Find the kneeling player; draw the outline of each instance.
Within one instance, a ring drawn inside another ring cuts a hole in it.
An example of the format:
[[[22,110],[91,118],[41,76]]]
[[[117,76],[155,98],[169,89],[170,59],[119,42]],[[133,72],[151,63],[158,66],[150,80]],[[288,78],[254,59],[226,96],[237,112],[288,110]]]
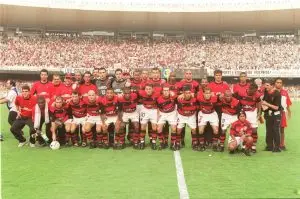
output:
[[[239,102],[236,98],[232,97],[232,94],[230,90],[226,90],[224,94],[224,97],[220,97],[221,104],[222,116],[221,124],[222,132],[220,136],[220,144],[219,151],[223,152],[224,150],[224,144],[226,137],[226,132],[228,128],[233,122],[237,121],[237,113],[240,111],[241,107]]]
[[[217,152],[218,142],[218,135],[219,121],[218,116],[215,110],[215,106],[217,102],[217,97],[212,95],[210,88],[205,88],[204,91],[203,95],[198,95],[197,97],[197,101],[198,101],[200,106],[200,110],[198,114],[199,139],[200,144],[199,146],[201,151],[205,151],[204,138],[204,130],[206,126],[208,123],[212,126],[213,132],[213,150]]]
[[[158,98],[157,101],[158,106],[159,110],[158,117],[158,136],[160,143],[160,149],[165,149],[168,145],[169,128],[167,130],[167,135],[166,138],[163,132],[164,126],[168,122],[169,125],[171,125],[171,134],[176,134],[177,118],[176,104],[176,100],[177,96],[175,95],[171,96],[170,89],[171,88],[167,86],[163,86],[163,95]]]
[[[100,115],[100,100],[96,95],[95,91],[91,90],[87,92],[89,93],[88,94],[87,101],[85,102],[86,106],[87,115],[87,119],[83,126],[83,130],[82,128],[83,133],[82,136],[83,136],[82,140],[82,147],[86,147],[88,142],[90,142],[90,148],[94,148],[96,147],[96,143],[93,140],[93,136],[92,129],[96,124],[96,132],[98,136],[101,132],[102,128],[102,123]]]
[[[103,106],[103,115],[102,113],[103,129],[104,137],[106,138],[108,135],[108,126],[110,125],[114,125],[115,129],[114,144],[114,148],[117,149],[121,149],[125,148],[125,132],[121,131],[121,121],[119,118],[119,113],[118,106],[119,106],[118,102],[118,98],[114,93],[113,89],[109,88],[108,88],[106,92],[106,95],[101,99],[101,103]],[[102,139],[104,140],[104,145],[106,145],[106,139]]]
[[[65,129],[69,129],[71,124],[70,122],[67,122],[69,117],[67,110],[67,106],[64,103],[64,101],[62,97],[58,96],[50,107],[51,126],[52,138],[54,141],[58,141],[61,143],[59,144],[64,144],[65,142],[66,141],[61,139],[65,138],[64,132],[63,128],[65,127]],[[58,140],[57,139],[57,134],[59,138]]]
[[[230,152],[230,153],[234,153],[235,150],[240,146],[245,154],[245,155],[250,156],[250,153],[253,142],[252,133],[252,128],[250,123],[246,119],[246,113],[242,111],[238,115],[238,120],[231,125],[230,134],[230,136],[228,142],[228,148]]]
[[[118,99],[120,107],[120,109],[122,112],[122,117],[123,125],[121,125],[122,131],[125,132],[126,132],[126,124],[129,124],[129,122],[133,125],[133,129],[134,131],[132,134],[132,139],[134,146],[135,149],[138,149],[139,135],[139,115],[137,111],[137,100],[138,102],[137,94],[132,92],[131,93],[131,89],[126,87],[126,88],[123,89],[123,96],[120,96]],[[131,135],[130,138],[131,140]]]
[[[73,119],[68,119],[71,120],[71,125],[69,129],[66,128],[66,138],[68,143],[70,138],[71,138],[71,142],[72,142],[74,146],[79,146],[78,143],[78,136],[76,133],[77,129],[80,129],[80,125],[82,127],[86,120],[87,111],[86,109],[87,105],[81,100],[80,99],[78,92],[74,91],[72,93],[71,100],[69,103],[69,111],[73,117]]]
[[[146,128],[149,121],[150,121],[152,128],[151,137],[149,136],[150,137],[151,147],[153,150],[156,150],[156,144],[157,132],[156,134],[157,128],[157,112],[158,114],[157,106],[157,102],[156,102],[159,95],[159,93],[155,93],[151,84],[147,84],[145,88],[145,90],[140,90],[139,93],[139,97],[141,98],[142,104],[143,105],[140,111],[140,120],[141,125],[140,142],[140,149],[144,149],[145,147],[145,142]],[[151,134],[148,131],[149,135]]]
[[[198,140],[196,128],[196,117],[197,105],[197,101],[195,97],[192,97],[192,93],[188,87],[184,87],[183,92],[183,97],[178,97],[178,108],[177,106],[178,117],[177,134],[171,134],[171,149],[174,150],[180,150],[181,136],[182,129],[187,125],[191,128],[192,140],[192,146],[193,150],[196,150],[198,146]]]

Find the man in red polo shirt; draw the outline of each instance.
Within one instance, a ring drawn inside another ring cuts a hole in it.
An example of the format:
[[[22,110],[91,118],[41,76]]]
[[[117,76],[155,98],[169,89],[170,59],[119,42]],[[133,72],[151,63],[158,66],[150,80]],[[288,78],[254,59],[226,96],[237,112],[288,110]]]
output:
[[[26,144],[26,140],[22,133],[22,130],[26,124],[29,128],[30,132],[30,146],[33,147],[35,146],[35,139],[31,136],[35,133],[34,126],[32,119],[32,110],[36,104],[36,97],[31,95],[30,93],[30,89],[28,85],[24,85],[22,88],[22,92],[21,95],[17,96],[15,102],[16,107],[17,111],[17,118],[10,129],[12,133],[19,142],[19,143],[18,147],[22,147]]]
[[[62,87],[62,85],[60,75],[56,74],[54,74],[52,80],[52,85],[50,87],[50,94],[51,100],[53,100],[57,97],[55,96],[58,96],[60,91]]]
[[[59,92],[57,93],[66,101],[64,102],[68,102],[71,101],[72,95],[72,94],[74,90],[72,86],[73,83],[72,78],[72,74],[68,73],[65,75],[64,82],[61,86],[61,88]]]
[[[275,78],[275,88],[280,92],[281,96],[281,105],[283,109],[281,112],[282,116],[281,117],[281,129],[280,134],[281,132],[280,141],[280,149],[282,150],[286,150],[285,143],[285,134],[284,130],[287,126],[287,116],[289,120],[291,117],[291,112],[290,107],[292,104],[291,100],[287,91],[288,90],[283,89],[283,81],[281,78],[277,78],[276,80]]]
[[[42,69],[40,72],[40,81],[35,82],[32,86],[31,90],[30,91],[31,96],[35,95],[40,96],[44,96],[47,102],[49,102],[50,99],[52,83],[51,84],[48,80],[48,71],[46,69]]]

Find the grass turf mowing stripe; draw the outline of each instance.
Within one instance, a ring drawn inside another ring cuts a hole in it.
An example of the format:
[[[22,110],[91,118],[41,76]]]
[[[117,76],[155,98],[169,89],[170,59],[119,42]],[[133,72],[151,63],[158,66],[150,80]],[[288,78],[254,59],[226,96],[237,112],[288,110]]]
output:
[[[179,191],[180,195],[180,199],[189,199],[189,194],[187,188],[187,186],[185,180],[184,173],[183,169],[182,164],[180,153],[179,151],[174,151],[174,156],[176,168],[177,178]]]

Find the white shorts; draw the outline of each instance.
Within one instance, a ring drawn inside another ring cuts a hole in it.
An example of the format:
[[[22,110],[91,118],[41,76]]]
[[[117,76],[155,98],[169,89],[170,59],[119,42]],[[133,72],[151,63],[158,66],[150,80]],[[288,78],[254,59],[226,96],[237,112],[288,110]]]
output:
[[[219,125],[219,121],[217,113],[215,111],[212,113],[208,114],[202,113],[201,110],[198,114],[198,125],[201,126],[206,126],[209,121],[210,125],[214,126],[218,126]]]
[[[128,123],[130,119],[132,123],[133,122],[139,122],[139,115],[137,111],[133,111],[135,112],[129,113],[123,112],[123,114],[122,118],[123,122],[127,123],[127,121]]]
[[[234,122],[238,120],[237,115],[231,115],[224,113],[222,113],[221,122],[221,124],[222,130],[226,130],[229,126],[230,125]]]
[[[177,128],[183,128],[185,125],[186,124],[192,129],[196,129],[196,113],[190,116],[184,116],[178,113],[178,123]]]
[[[140,123],[142,124],[146,124],[150,121],[153,124],[157,124],[157,109],[148,109],[144,107],[142,107],[140,111]]]
[[[101,115],[97,116],[88,116],[87,121],[86,119],[86,123],[96,124],[97,125],[102,124],[102,122],[100,116]]]
[[[253,110],[255,111],[245,111],[246,115],[246,118],[250,123],[252,127],[252,128],[256,128],[258,127],[257,114],[257,109]]]
[[[105,120],[104,121],[106,125],[108,125],[112,123],[115,124],[118,118],[118,116],[106,116]]]
[[[137,106],[136,110],[139,115],[140,113],[140,112],[143,106],[142,104],[137,104]]]
[[[237,146],[238,146],[242,147],[243,146],[243,142],[241,138],[242,137],[235,137],[235,138],[237,142]],[[229,135],[228,144],[234,141],[231,137],[231,135],[230,137]]]
[[[177,123],[177,111],[175,110],[169,113],[159,112],[158,120],[158,124],[165,124],[167,122],[171,125],[176,125]]]
[[[83,125],[86,121],[87,120],[86,117],[79,118],[73,117],[72,125],[73,124],[79,125],[79,124]]]

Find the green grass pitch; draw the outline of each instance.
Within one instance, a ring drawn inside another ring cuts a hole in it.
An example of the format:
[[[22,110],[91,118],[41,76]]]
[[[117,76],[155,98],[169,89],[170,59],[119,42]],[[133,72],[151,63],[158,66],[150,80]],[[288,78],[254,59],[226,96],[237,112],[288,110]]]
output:
[[[134,199],[179,198],[175,166],[173,152],[169,150],[161,151],[152,151],[149,147],[143,151],[137,151],[130,148],[120,151],[97,149],[92,150],[85,148],[64,148],[55,152],[47,148],[30,148],[26,146],[22,148],[17,148],[17,142],[10,133],[7,121],[7,111],[5,106],[1,106],[1,130],[5,137],[5,141],[0,143],[1,149],[2,199],[72,199],[129,198]],[[300,198],[300,136],[299,131],[300,103],[295,103],[292,108],[293,116],[286,131],[286,140],[288,151],[274,154],[263,151],[265,135],[264,126],[260,126],[259,133],[258,153],[250,157],[243,156],[239,154],[231,155],[226,152],[222,153],[214,153],[209,150],[201,153],[192,151],[190,145],[190,135],[187,139],[187,147],[180,151],[188,191],[191,199],[202,198]]]

